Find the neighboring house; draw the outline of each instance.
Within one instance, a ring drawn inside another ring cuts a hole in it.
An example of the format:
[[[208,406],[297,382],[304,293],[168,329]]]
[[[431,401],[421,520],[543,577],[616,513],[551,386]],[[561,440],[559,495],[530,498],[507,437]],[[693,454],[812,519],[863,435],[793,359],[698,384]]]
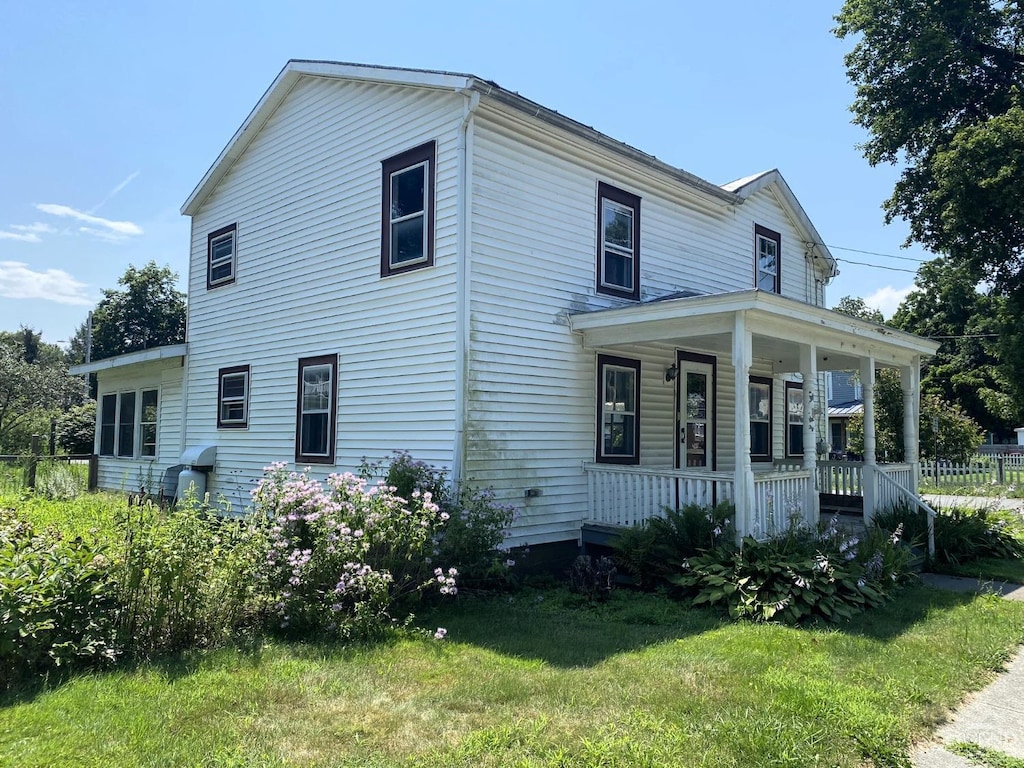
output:
[[[824,286],[836,272],[835,261],[782,176],[773,170],[718,187],[507,90],[469,75],[312,61],[290,61],[183,205],[192,222],[187,347],[78,366],[99,376],[98,449],[101,485],[120,488],[167,467],[187,448],[217,447],[207,489],[241,507],[265,464],[286,459],[322,478],[399,450],[449,469],[454,480],[489,486],[520,509],[513,544],[576,544],[583,522],[628,523],[659,512],[663,504],[733,500],[740,532],[765,533],[793,507],[816,515],[814,469],[824,422],[823,370],[897,367],[916,399],[920,357],[934,352],[934,343],[824,308]],[[150,420],[154,396],[159,416],[154,447]],[[913,486],[914,456],[901,477]]]
[[[850,417],[863,414],[863,393],[858,374],[853,371],[829,371],[826,378],[827,392],[829,440],[831,455],[836,458],[847,455],[849,443],[849,432],[848,428]]]

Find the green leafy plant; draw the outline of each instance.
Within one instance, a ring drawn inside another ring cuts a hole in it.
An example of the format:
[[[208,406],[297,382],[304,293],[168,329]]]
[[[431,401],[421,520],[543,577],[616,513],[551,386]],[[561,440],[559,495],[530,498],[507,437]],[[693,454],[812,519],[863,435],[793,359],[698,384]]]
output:
[[[1018,516],[993,508],[951,508],[939,508],[934,521],[935,559],[937,564],[964,564],[985,558],[1024,559],[1024,525]],[[917,547],[924,547],[927,541],[927,517],[924,511],[903,504],[876,514],[872,524],[886,531],[894,531],[901,525],[905,537]]]
[[[715,547],[735,540],[735,508],[731,503],[723,502],[713,507],[687,505],[679,509],[665,508],[662,517],[651,518],[636,526],[627,529],[611,544],[615,551],[615,560],[640,588],[649,590],[670,584],[686,559]]]
[[[115,633],[116,591],[111,564],[102,546],[78,538],[66,539],[54,530],[38,532],[9,512],[0,511],[0,684],[6,684],[20,676],[47,671],[53,668],[94,665],[111,661],[119,654]]]
[[[575,560],[570,569],[570,584],[572,591],[582,594],[590,601],[607,599],[614,587],[614,581],[617,571],[612,558],[602,557],[595,558],[588,555],[580,555]]]

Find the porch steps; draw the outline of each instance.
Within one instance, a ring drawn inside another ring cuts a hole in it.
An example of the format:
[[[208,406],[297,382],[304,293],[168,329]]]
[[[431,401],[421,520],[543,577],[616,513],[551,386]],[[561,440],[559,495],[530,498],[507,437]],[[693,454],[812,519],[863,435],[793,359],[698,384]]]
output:
[[[837,514],[863,517],[864,506],[863,497],[859,495],[845,494],[819,493],[819,507],[822,515]]]

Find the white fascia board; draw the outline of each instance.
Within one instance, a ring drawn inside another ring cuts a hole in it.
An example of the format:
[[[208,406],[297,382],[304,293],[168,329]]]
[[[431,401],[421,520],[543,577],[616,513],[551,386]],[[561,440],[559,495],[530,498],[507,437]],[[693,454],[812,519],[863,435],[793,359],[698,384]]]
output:
[[[103,370],[107,370],[156,361],[174,358],[184,358],[187,354],[187,344],[179,344],[153,348],[77,365],[70,367],[69,372],[73,375],[81,375],[93,373]]]
[[[375,82],[388,85],[412,86],[451,90],[467,89],[473,81],[473,76],[454,73],[307,60],[290,60],[281,71],[214,162],[180,209],[181,214],[191,216],[197,211],[212,190],[246,149],[301,77],[320,77]]]
[[[863,320],[767,292],[754,289],[749,290],[677,299],[569,315],[570,328],[575,332],[601,329],[624,328],[638,323],[653,328],[661,327],[664,321],[696,321],[720,314],[744,312],[750,315],[753,327],[773,326],[790,329],[801,337],[820,334],[857,340],[919,355],[933,355],[938,348],[938,343],[882,325]]]

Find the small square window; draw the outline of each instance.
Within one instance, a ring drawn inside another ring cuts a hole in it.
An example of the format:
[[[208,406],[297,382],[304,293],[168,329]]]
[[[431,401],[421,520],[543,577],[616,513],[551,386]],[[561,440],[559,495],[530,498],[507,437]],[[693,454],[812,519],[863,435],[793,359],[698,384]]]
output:
[[[639,398],[640,364],[638,360],[598,355],[598,439],[597,462],[635,464],[639,463]]]
[[[236,275],[236,245],[237,225],[233,224],[208,234],[208,256],[207,287],[211,288],[233,283]]]
[[[425,144],[383,161],[381,277],[432,265],[434,258],[434,190],[436,145],[434,141]]]
[[[334,464],[335,455],[336,392],[337,386],[337,356],[323,356],[300,359],[298,365],[296,432],[296,463]]]
[[[639,300],[640,295],[639,284],[640,227],[640,197],[602,182],[598,187],[598,237],[597,260],[597,292]]]
[[[755,224],[755,287],[760,290],[777,293],[781,293],[781,237],[780,233]]]
[[[248,424],[248,399],[250,370],[248,365],[219,369],[218,380],[218,428],[246,428]]]

